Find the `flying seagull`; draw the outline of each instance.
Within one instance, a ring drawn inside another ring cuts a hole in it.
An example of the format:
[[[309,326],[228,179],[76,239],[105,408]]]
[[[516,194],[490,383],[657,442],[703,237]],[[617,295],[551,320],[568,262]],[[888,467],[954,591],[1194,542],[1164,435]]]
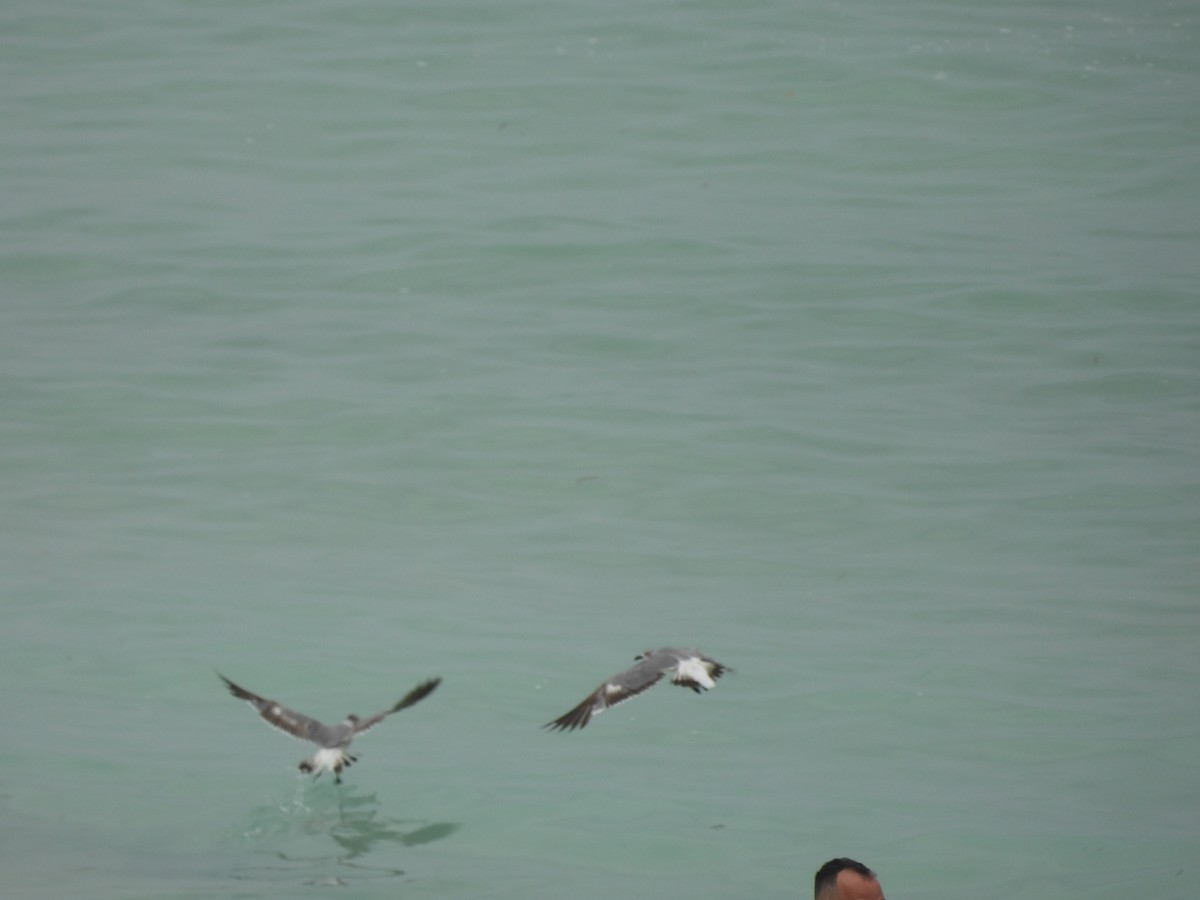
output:
[[[352,714],[336,725],[327,725],[285,707],[273,700],[266,699],[242,688],[217,672],[233,696],[248,702],[266,722],[281,731],[298,739],[310,741],[320,748],[317,752],[299,763],[298,768],[303,773],[315,772],[314,781],[325,770],[333,771],[336,783],[341,783],[340,772],[358,760],[346,751],[355,737],[371,729],[389,715],[413,705],[428,696],[440,683],[441,678],[433,678],[419,684],[393,706],[364,719]]]
[[[731,669],[695,649],[660,648],[646,651],[636,657],[633,666],[608,678],[578,705],[557,719],[542,726],[551,730],[566,731],[586,727],[592,716],[643,692],[658,682],[665,674],[670,673],[672,682],[700,693],[715,686],[715,680]]]

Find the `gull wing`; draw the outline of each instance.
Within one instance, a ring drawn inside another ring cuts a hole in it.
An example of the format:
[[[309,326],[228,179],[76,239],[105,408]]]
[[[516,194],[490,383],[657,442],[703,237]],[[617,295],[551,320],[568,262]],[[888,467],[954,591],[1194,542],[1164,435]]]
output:
[[[318,721],[283,706],[276,701],[267,699],[246,690],[219,673],[217,673],[228,688],[232,695],[249,703],[267,723],[286,734],[296,738],[322,744],[322,739],[329,731],[329,727]]]
[[[634,666],[614,675],[601,684],[578,705],[543,727],[550,730],[567,731],[585,727],[592,716],[629,699],[643,692],[661,680],[664,673],[657,660],[651,659],[647,653]]]
[[[389,715],[414,705],[429,695],[440,684],[441,678],[433,678],[420,683],[401,699],[391,707],[358,722],[354,727],[354,734],[360,734],[372,728]]]

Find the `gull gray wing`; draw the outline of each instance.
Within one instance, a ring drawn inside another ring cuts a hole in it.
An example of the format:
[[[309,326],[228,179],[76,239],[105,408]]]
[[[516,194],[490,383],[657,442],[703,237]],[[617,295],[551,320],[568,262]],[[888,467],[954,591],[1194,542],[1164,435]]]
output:
[[[360,734],[372,728],[389,715],[416,704],[429,695],[440,684],[441,678],[433,678],[420,683],[401,699],[389,708],[357,722],[354,727],[354,734]]]
[[[267,699],[246,690],[219,673],[217,673],[228,688],[232,695],[249,703],[267,723],[286,734],[298,739],[310,741],[325,746],[330,732],[329,727],[316,720],[296,712],[283,706],[276,701]]]
[[[659,660],[648,653],[643,655],[635,665],[612,676],[600,685],[583,701],[563,715],[542,727],[550,730],[567,731],[585,727],[592,716],[642,693],[661,679],[664,673]]]

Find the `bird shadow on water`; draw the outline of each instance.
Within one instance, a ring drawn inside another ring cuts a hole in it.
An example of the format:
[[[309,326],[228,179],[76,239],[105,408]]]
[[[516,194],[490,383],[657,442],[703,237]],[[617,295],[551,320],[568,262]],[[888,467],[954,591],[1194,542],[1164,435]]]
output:
[[[389,863],[397,861],[394,854],[378,853],[387,848],[412,847],[446,838],[459,828],[457,823],[404,820],[382,815],[376,793],[364,793],[349,785],[309,785],[299,789],[290,801],[258,807],[249,813],[243,837],[270,848],[276,863],[251,867],[236,877],[243,879],[293,878],[300,873],[307,885],[344,885],[356,880],[402,877],[405,870]],[[372,853],[389,857],[388,862],[370,863],[366,860]],[[331,865],[337,874],[330,874]]]

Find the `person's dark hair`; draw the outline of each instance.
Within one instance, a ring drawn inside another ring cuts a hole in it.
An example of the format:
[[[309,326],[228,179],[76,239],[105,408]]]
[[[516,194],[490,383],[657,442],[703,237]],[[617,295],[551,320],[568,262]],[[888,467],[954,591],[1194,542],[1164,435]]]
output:
[[[835,858],[822,865],[816,873],[814,880],[814,897],[819,897],[823,890],[828,890],[835,887],[838,873],[843,870],[848,869],[868,878],[877,878],[873,871],[864,865],[850,858]]]

